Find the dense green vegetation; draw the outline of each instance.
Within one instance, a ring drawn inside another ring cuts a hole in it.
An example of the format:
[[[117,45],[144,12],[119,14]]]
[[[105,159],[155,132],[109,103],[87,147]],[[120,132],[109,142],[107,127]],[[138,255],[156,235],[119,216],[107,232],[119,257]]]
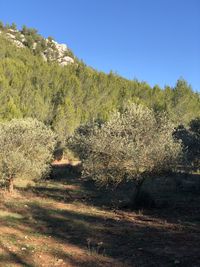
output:
[[[169,117],[177,124],[187,124],[193,119],[200,116],[200,102],[199,93],[195,93],[189,85],[182,79],[178,80],[174,88],[167,86],[163,89],[156,85],[153,88],[145,82],[140,82],[136,80],[127,80],[111,72],[108,75],[102,72],[98,72],[78,60],[74,63],[63,67],[55,62],[45,62],[40,55],[31,49],[29,45],[25,48],[18,48],[10,41],[5,38],[5,35],[1,34],[0,37],[0,121],[9,120],[13,118],[19,118],[30,117],[35,118],[51,126],[59,134],[60,140],[64,141],[67,136],[71,135],[80,124],[97,119],[102,121],[107,120],[114,109],[121,110],[126,106],[127,102],[141,103],[156,111],[166,111]],[[42,43],[42,37],[37,34],[37,31],[23,27],[22,31],[29,36],[30,42],[37,41]],[[44,49],[41,44],[40,49]]]

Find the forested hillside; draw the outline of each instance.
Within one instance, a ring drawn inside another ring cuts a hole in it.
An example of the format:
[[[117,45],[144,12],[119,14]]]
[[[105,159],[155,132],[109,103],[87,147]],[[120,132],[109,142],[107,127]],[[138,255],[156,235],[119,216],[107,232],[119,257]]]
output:
[[[171,119],[178,124],[186,124],[196,117],[200,116],[200,97],[199,93],[194,92],[185,80],[180,79],[173,88],[168,86],[161,89],[157,84],[152,88],[148,83],[135,80],[127,80],[111,72],[107,74],[95,70],[81,62],[72,55],[75,61],[62,67],[57,60],[49,60],[45,61],[41,54],[43,47],[42,45],[38,46],[40,49],[36,51],[30,48],[34,42],[44,43],[44,39],[38,34],[36,30],[25,28],[21,29],[28,37],[29,42],[23,47],[17,47],[15,43],[6,36],[5,32],[9,32],[10,26],[5,27],[1,25],[0,44],[0,120],[2,121],[14,118],[33,117],[51,126],[58,133],[61,140],[63,140],[68,136],[82,123],[96,119],[103,120],[107,120],[111,111],[115,109],[123,109],[128,102],[142,103],[156,111],[166,111]]]

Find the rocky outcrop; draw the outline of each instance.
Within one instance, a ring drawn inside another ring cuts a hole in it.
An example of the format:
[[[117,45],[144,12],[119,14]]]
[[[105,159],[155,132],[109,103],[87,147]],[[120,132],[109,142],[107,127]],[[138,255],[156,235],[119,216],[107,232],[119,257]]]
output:
[[[45,39],[38,35],[40,38],[32,43],[28,37],[20,31],[12,29],[7,29],[3,31],[0,31],[0,34],[4,34],[8,40],[12,41],[18,48],[23,48],[27,47],[33,51],[39,53],[44,60],[45,61],[51,61],[58,62],[59,65],[64,66],[75,63],[73,57],[68,54],[71,54],[66,44],[60,44],[55,41],[51,38]]]
[[[74,63],[74,59],[71,57],[67,55],[69,51],[66,44],[60,44],[53,40],[49,41],[49,39],[47,39],[45,40],[47,44],[47,49],[43,52],[45,58],[46,56],[46,60],[55,61],[57,61],[61,66],[65,66],[69,64]]]
[[[70,63],[74,63],[74,59],[68,56],[65,56],[65,57],[58,59],[59,64],[62,66],[64,66],[70,64]]]

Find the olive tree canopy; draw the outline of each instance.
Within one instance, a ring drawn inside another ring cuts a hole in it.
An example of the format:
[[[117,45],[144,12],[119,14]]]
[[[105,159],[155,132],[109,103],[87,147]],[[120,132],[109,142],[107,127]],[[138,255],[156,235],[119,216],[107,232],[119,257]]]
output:
[[[181,147],[180,142],[175,141],[172,134],[174,130],[174,126],[167,118],[165,114],[156,115],[153,111],[142,105],[130,104],[123,113],[115,112],[109,121],[101,125],[97,123],[79,128],[69,142],[70,148],[79,155],[83,163],[84,174],[89,176],[101,185],[106,185],[111,184],[116,185],[126,180],[134,180],[139,186],[146,177],[166,171],[172,170],[176,165],[181,153]]]
[[[39,178],[43,175],[48,172],[50,162],[52,158],[52,153],[54,149],[55,145],[55,134],[46,126],[41,122],[40,122],[35,119],[13,119],[12,121],[0,123],[0,174],[0,178],[6,183],[9,190],[12,191],[13,189],[13,181],[21,176],[26,177],[26,179]]]

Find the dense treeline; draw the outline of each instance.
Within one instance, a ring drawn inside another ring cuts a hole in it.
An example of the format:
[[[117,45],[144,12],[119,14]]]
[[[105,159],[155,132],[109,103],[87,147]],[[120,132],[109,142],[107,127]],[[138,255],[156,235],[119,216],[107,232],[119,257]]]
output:
[[[128,102],[141,103],[156,111],[166,111],[169,117],[177,124],[187,124],[193,119],[200,116],[200,100],[199,93],[195,93],[185,80],[180,79],[173,88],[167,86],[163,89],[156,85],[153,88],[145,82],[140,82],[136,80],[127,80],[111,72],[108,75],[102,72],[98,72],[77,60],[75,64],[71,64],[63,67],[55,62],[45,62],[42,57],[34,53],[28,48],[18,48],[2,35],[0,35],[0,121],[10,120],[14,118],[23,118],[30,117],[35,118],[49,125],[58,133],[61,140],[63,140],[72,133],[81,124],[96,119],[105,121],[109,118],[110,112],[115,109],[122,110]]]

